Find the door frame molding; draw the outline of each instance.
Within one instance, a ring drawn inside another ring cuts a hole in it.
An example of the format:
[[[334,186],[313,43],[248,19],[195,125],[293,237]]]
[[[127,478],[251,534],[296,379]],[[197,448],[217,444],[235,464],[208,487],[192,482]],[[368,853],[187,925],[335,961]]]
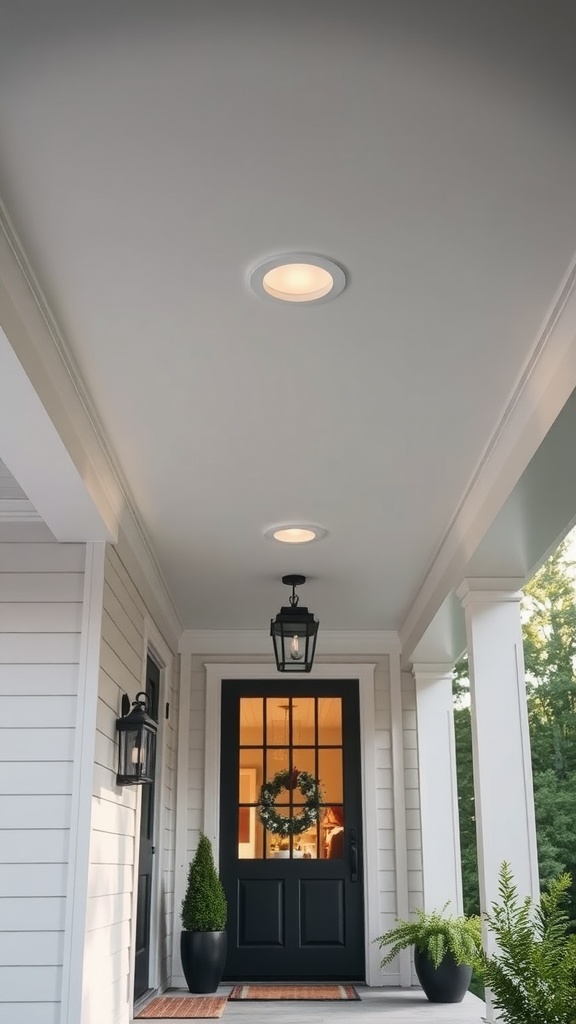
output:
[[[158,722],[156,752],[154,825],[155,852],[153,862],[151,885],[151,906],[149,940],[149,955],[148,988],[159,992],[162,982],[161,972],[162,936],[160,925],[163,898],[161,881],[164,868],[164,790],[166,778],[166,727],[164,710],[167,695],[172,687],[174,655],[152,619],[146,616],[144,622],[143,652],[141,670],[140,689],[146,691],[147,656],[151,657],[160,670],[160,679],[158,705]],[[136,888],[134,884],[131,926],[129,988],[130,1015],[133,1016],[135,969],[137,899]],[[141,802],[141,792],[137,793],[135,829],[134,876],[135,882],[139,861],[139,845]]]
[[[380,984],[380,954],[373,941],[379,933],[380,919],[378,900],[370,899],[370,895],[379,892],[377,810],[375,747],[375,692],[374,688],[376,664],[370,663],[323,664],[314,667],[305,678],[311,680],[328,680],[353,679],[358,681],[359,689],[363,840],[365,948],[366,982],[369,986]],[[204,787],[204,832],[212,841],[216,864],[219,856],[221,724],[222,680],[274,680],[286,682],[286,676],[267,664],[223,664],[207,663],[206,667],[206,697]]]

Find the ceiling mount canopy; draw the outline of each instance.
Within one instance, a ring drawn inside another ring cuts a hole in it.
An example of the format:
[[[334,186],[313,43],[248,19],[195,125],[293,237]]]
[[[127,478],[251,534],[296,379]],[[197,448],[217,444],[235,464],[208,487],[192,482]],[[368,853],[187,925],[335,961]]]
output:
[[[259,297],[272,301],[299,303],[324,302],[334,298],[342,292],[346,284],[346,277],[343,269],[331,260],[324,257],[305,253],[282,254],[266,259],[257,265],[250,274],[250,286]]]
[[[307,608],[298,606],[299,599],[296,593],[296,587],[303,585],[306,581],[306,576],[292,574],[281,577],[283,584],[293,587],[288,606],[284,606],[271,622],[270,632],[273,640],[277,669],[281,672],[310,672],[313,664],[319,623]]]

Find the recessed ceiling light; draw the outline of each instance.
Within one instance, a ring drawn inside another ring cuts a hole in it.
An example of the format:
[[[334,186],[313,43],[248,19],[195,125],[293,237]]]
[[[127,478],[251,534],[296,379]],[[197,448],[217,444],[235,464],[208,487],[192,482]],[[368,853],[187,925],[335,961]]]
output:
[[[346,284],[346,277],[341,267],[325,257],[302,253],[281,255],[265,260],[253,269],[250,275],[250,285],[257,295],[268,300],[300,303],[328,301],[341,293]]]
[[[326,536],[327,531],[318,525],[305,523],[307,524],[281,524],[270,527],[265,531],[264,536],[269,539],[288,544],[302,544],[320,540]]]

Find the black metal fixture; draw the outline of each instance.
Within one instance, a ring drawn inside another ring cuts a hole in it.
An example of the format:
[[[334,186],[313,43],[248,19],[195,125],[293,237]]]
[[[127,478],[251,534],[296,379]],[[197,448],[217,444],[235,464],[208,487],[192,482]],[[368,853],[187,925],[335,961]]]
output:
[[[313,664],[319,623],[305,607],[298,608],[299,599],[294,589],[307,581],[304,575],[286,575],[281,578],[284,585],[292,586],[292,594],[289,599],[290,606],[281,608],[275,619],[271,621],[270,633],[273,639],[277,670],[283,672],[310,672]]]
[[[119,750],[117,784],[122,785],[150,783],[154,781],[157,722],[148,714],[148,695],[144,692],[139,692],[132,704],[132,710],[130,710],[130,700],[125,693],[122,699],[122,716],[117,721],[116,726],[119,737]]]

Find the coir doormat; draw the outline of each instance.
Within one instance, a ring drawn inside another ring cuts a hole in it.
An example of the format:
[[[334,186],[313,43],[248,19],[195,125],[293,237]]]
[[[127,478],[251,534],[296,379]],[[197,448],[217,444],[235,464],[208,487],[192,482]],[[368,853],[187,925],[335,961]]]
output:
[[[235,986],[229,996],[230,1001],[281,1001],[285,1000],[306,1001],[324,1001],[359,1000],[360,998],[354,986],[337,984],[327,985],[271,985],[248,984]]]
[[[227,1001],[225,997],[183,997],[166,996],[156,998],[149,1003],[144,1009],[137,1014],[135,1019],[212,1019],[221,1017]]]

